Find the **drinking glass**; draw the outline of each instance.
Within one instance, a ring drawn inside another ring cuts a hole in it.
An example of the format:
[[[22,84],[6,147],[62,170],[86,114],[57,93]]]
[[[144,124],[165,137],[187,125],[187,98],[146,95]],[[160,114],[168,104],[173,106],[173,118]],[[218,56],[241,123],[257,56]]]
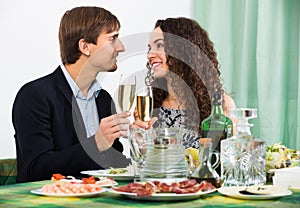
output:
[[[149,138],[148,131],[143,129],[137,128],[138,129],[133,129],[129,137],[130,151],[131,157],[131,161],[133,166],[134,174],[134,182],[139,182],[140,180],[140,172],[143,167],[144,162],[147,150],[147,146],[149,142]]]
[[[138,116],[141,121],[145,122],[149,122],[152,116],[153,106],[153,102],[152,87],[150,86],[145,86],[137,92],[137,101],[136,108],[138,112]]]
[[[125,74],[121,74],[120,79],[118,93],[118,101],[119,107],[122,112],[129,111],[133,105],[135,97],[136,87],[136,77],[133,75]]]
[[[135,75],[127,74],[121,74],[120,79],[118,93],[118,101],[119,107],[122,113],[123,112],[130,111],[130,110],[132,107],[135,99],[136,85],[136,77]],[[129,128],[127,131],[127,135],[129,135]],[[124,136],[124,138],[127,138],[127,136]]]

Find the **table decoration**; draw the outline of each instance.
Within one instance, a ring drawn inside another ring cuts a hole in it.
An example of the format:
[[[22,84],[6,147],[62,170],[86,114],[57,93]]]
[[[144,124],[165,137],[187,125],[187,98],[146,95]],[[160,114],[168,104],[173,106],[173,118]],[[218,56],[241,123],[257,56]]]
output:
[[[290,149],[284,145],[280,143],[274,143],[276,144],[269,145],[267,146],[266,151],[266,163],[267,181],[270,182],[272,181],[272,177],[274,176],[274,172],[269,170],[276,169],[286,168],[299,166],[299,151],[298,151],[294,149]]]

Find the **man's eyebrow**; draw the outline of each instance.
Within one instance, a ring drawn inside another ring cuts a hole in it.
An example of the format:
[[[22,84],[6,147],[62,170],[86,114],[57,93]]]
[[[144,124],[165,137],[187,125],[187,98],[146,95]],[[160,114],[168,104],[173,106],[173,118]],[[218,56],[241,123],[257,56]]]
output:
[[[109,37],[117,38],[119,35],[118,33],[116,34],[114,34]]]
[[[119,35],[119,33],[115,32],[117,33],[113,33],[109,34],[109,37],[117,38]]]

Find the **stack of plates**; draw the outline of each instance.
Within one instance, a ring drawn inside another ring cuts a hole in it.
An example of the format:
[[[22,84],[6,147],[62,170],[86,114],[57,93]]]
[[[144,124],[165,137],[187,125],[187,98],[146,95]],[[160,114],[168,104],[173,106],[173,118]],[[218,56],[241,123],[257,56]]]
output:
[[[292,190],[295,191],[300,191],[300,167],[294,167],[290,168],[274,169],[270,170],[270,172],[274,172],[273,180],[273,184],[279,186],[287,187]]]

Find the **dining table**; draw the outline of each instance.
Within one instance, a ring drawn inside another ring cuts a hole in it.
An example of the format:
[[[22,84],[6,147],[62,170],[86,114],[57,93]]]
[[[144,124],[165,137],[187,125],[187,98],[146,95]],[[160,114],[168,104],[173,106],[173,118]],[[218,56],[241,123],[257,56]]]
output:
[[[300,207],[300,191],[296,191],[291,195],[265,200],[239,199],[233,198],[223,195],[217,191],[203,195],[191,200],[175,201],[150,201],[131,199],[116,193],[107,192],[103,192],[97,195],[90,197],[54,197],[39,195],[31,193],[31,190],[42,188],[45,185],[52,182],[49,180],[48,180],[34,182],[20,183],[0,186],[0,207],[79,207],[115,207],[176,207],[180,208],[197,207],[274,207]],[[133,181],[119,181],[119,185],[125,185]]]

